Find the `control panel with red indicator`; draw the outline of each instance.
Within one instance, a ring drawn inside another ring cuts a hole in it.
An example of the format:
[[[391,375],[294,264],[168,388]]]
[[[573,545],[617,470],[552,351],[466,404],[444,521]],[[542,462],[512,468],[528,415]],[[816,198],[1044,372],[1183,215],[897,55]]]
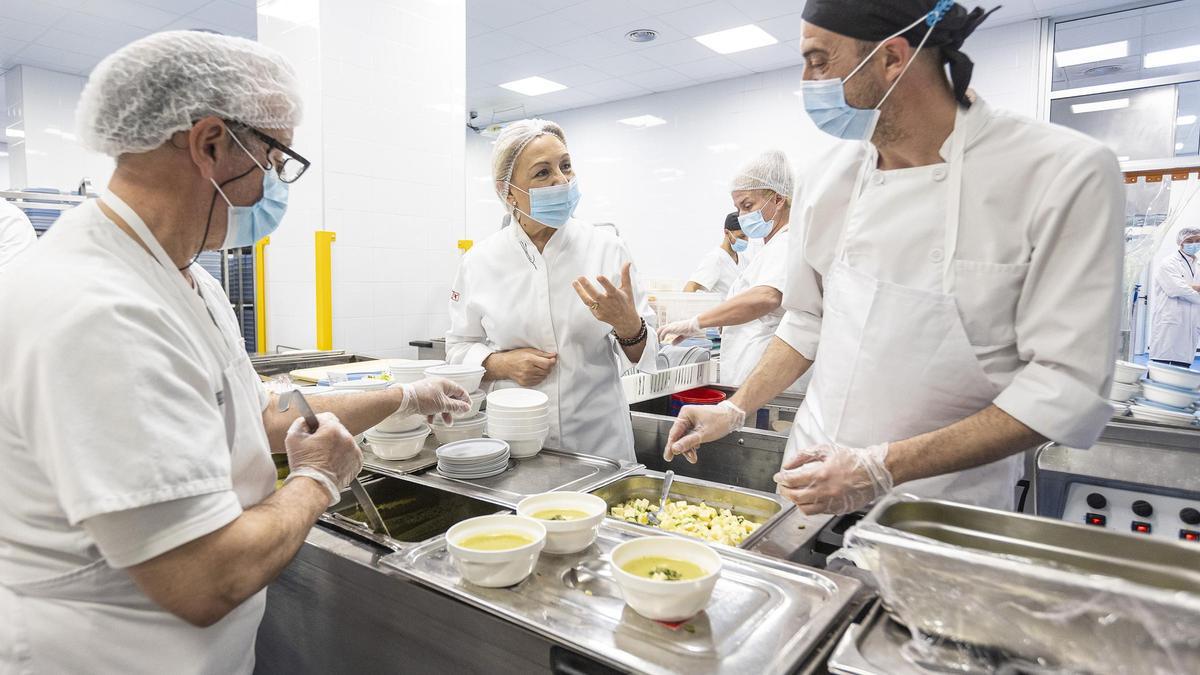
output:
[[[1165,495],[1136,490],[1128,490],[1105,485],[1091,485],[1084,483],[1072,483],[1069,488],[1062,517],[1064,521],[1163,539],[1200,543],[1200,497],[1193,495]]]
[[[1131,531],[1143,534],[1150,534],[1152,531],[1152,526],[1149,522],[1136,521],[1131,522]]]
[[[1185,529],[1179,529],[1179,539],[1184,541],[1193,542],[1200,542],[1200,531],[1197,531]]]
[[[1105,515],[1093,513],[1088,513],[1085,517],[1085,523],[1089,525],[1101,527],[1105,527],[1107,520]]]

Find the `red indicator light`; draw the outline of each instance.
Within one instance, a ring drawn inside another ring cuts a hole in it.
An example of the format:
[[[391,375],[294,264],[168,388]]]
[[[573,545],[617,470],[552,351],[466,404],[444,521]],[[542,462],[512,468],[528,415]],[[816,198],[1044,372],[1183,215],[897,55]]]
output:
[[[1089,513],[1085,515],[1085,523],[1089,525],[1103,527],[1106,525],[1106,515]]]
[[[1195,542],[1200,541],[1200,532],[1188,530],[1180,530],[1180,538],[1186,541]]]
[[[1131,522],[1131,530],[1135,532],[1147,534],[1151,532],[1151,526],[1149,523],[1137,521]]]

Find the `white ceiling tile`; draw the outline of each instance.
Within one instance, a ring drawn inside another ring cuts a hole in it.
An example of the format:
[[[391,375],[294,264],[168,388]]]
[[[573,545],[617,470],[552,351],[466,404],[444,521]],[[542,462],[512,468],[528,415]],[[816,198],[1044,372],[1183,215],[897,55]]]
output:
[[[756,72],[760,72],[790,66],[803,64],[802,54],[789,43],[779,43],[741,52],[725,55],[725,58],[739,65]]]
[[[31,41],[46,30],[46,26],[42,26],[28,23],[22,21],[4,18],[0,22],[0,38],[23,41],[26,42]]]
[[[661,68],[631,74],[624,77],[625,80],[652,91],[659,92],[685,87],[694,83],[691,79],[670,68]]]
[[[88,72],[100,61],[101,57],[75,53],[36,44],[31,44],[16,54],[17,63],[52,64],[42,66],[62,72],[83,73]]]
[[[724,0],[719,0],[691,6],[685,9],[661,15],[661,21],[693,37],[717,31],[738,27],[752,22],[746,15]]]
[[[558,12],[536,17],[530,20],[509,26],[497,33],[510,36],[518,40],[536,43],[544,46],[555,45],[574,40],[596,32],[594,28],[583,22],[570,21],[560,17]]]
[[[577,62],[590,63],[596,60],[619,55],[629,51],[628,46],[605,39],[600,33],[584,37],[577,40],[547,47],[547,50],[566,58],[570,58]]]
[[[798,12],[756,22],[760,27],[768,33],[781,41],[795,40],[802,38],[802,14]]]
[[[60,50],[102,57],[110,54],[126,44],[101,32],[85,35],[69,32],[56,28],[50,28],[34,42],[40,45]]]
[[[36,0],[38,3],[50,6],[57,7],[68,10],[80,10],[90,0]]]
[[[189,14],[212,0],[135,0],[140,4],[152,7],[179,15]],[[92,0],[73,0],[76,2],[85,3],[92,2]]]
[[[123,45],[144,36],[146,31],[125,23],[105,18],[81,14],[73,13],[67,15],[54,26],[64,31],[83,35],[90,34],[102,34]]]
[[[0,21],[7,19],[15,19],[23,22],[40,26],[49,26],[63,17],[68,10],[57,6],[45,4],[39,0],[4,0],[0,5]]]
[[[643,0],[640,4],[645,11],[653,15],[658,15],[687,8],[689,6],[694,4],[693,0]]]
[[[470,72],[477,77],[479,82],[494,84],[501,84],[533,76],[543,76],[551,70],[557,70],[573,63],[543,50],[535,51],[471,68]]]
[[[623,54],[596,60],[590,64],[599,70],[613,76],[620,77],[632,73],[655,69],[657,64],[637,54]]]
[[[227,32],[234,34],[244,34],[248,26],[254,28],[252,34],[256,34],[257,19],[255,9],[229,0],[214,0],[192,12],[187,16],[219,26],[225,27]]]
[[[565,85],[574,88],[603,81],[610,78],[608,74],[586,65],[579,64],[548,72],[544,77],[551,80]]]
[[[467,0],[466,15],[475,21],[494,28],[502,28],[529,20],[545,12],[533,2],[514,2],[506,0]]]
[[[182,13],[178,12],[170,12],[148,6],[129,0],[89,0],[88,4],[83,7],[82,11],[88,15],[97,16],[131,25],[141,29],[153,31],[179,18]]]
[[[648,90],[621,78],[614,78],[609,80],[582,86],[581,89],[605,100],[615,100],[650,93]]]
[[[638,52],[641,55],[663,66],[673,66],[678,64],[710,58],[714,53],[690,37],[670,43],[651,46]]]
[[[643,22],[650,16],[645,10],[632,0],[605,0],[601,2],[584,2],[556,12],[552,15],[564,20],[593,28],[591,32],[595,32],[631,22]]]
[[[597,35],[613,45],[620,48],[622,53],[638,52],[649,49],[657,45],[676,42],[691,37],[659,20],[652,18],[626,22],[601,31]],[[658,36],[654,41],[647,43],[636,43],[629,40],[626,35],[631,31],[636,29],[651,29],[656,31]]]
[[[467,46],[467,62],[470,67],[486,64],[537,50],[536,46],[498,31],[478,36],[469,40]]]
[[[756,22],[797,12],[804,5],[794,0],[728,0],[729,3],[752,20]]]
[[[466,21],[466,34],[468,38],[474,38],[480,36],[493,30],[492,28],[475,20],[468,18]]]
[[[691,79],[710,81],[717,78],[749,74],[753,71],[737,64],[725,57],[715,56],[704,60],[682,64],[675,66],[675,69]]]

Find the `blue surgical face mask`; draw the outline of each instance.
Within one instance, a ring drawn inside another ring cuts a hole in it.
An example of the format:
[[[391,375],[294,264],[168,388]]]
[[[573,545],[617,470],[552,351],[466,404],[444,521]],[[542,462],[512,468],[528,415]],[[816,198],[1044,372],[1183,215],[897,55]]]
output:
[[[1183,252],[1190,256],[1196,257],[1200,250],[1200,243],[1192,243],[1188,244],[1184,244],[1182,247]]]
[[[880,108],[898,84],[929,37],[935,24],[941,17],[932,12],[882,41],[844,78],[835,78],[820,80],[806,80],[801,82],[801,90],[806,112],[818,128],[835,137],[846,140],[867,141],[871,139],[880,116]],[[930,26],[921,42],[914,51],[911,59],[874,108],[862,109],[849,105],[845,98],[845,85],[875,54],[885,42],[902,34],[925,21]]]
[[[251,246],[272,233],[278,228],[287,208],[289,186],[281,180],[274,169],[260,165],[233,134],[232,136],[263,173],[263,194],[261,199],[249,206],[235,206],[228,198],[216,182],[212,181],[218,192],[228,205],[227,228],[226,234],[220,248],[224,250]]]
[[[738,238],[734,238],[731,244],[731,249],[735,252],[740,253],[744,252],[748,249],[750,241]]]
[[[752,239],[761,239],[766,237],[771,233],[774,228],[774,218],[778,211],[778,206],[775,213],[770,220],[766,220],[762,214],[762,208],[756,210],[745,214],[739,215],[739,224],[743,233]]]
[[[572,177],[567,183],[551,186],[533,188],[527,191],[510,183],[511,187],[527,194],[530,200],[530,212],[526,215],[536,221],[548,227],[556,229],[563,226],[573,215],[581,199],[581,195],[576,178]]]

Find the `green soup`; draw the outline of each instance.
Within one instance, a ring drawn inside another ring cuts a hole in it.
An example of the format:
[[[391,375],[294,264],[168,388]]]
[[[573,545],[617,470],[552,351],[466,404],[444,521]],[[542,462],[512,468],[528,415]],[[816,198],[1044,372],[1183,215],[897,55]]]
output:
[[[621,566],[623,570],[633,575],[659,581],[679,581],[696,579],[705,576],[706,572],[699,566],[690,562],[656,556],[648,556],[633,560]]]
[[[564,521],[584,519],[588,517],[588,513],[584,511],[576,509],[545,509],[532,514],[535,519],[554,521]]]
[[[517,533],[490,533],[471,536],[457,542],[458,546],[465,549],[488,551],[498,551],[516,549],[533,543],[534,539],[526,535]]]

